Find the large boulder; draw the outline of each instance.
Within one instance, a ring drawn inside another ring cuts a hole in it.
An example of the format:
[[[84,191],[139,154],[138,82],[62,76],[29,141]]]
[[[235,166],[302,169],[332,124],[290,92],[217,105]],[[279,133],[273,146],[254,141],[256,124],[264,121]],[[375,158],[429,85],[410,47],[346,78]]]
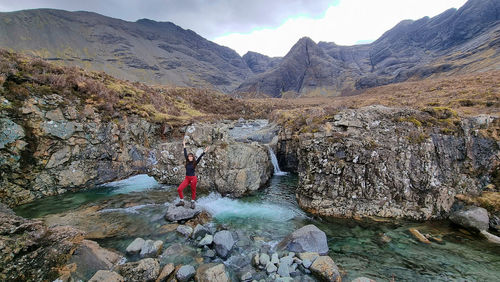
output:
[[[128,281],[155,281],[158,276],[160,272],[160,265],[157,259],[150,258],[146,258],[136,262],[125,263],[119,267],[119,273]]]
[[[202,210],[198,207],[194,209],[189,208],[182,206],[177,207],[174,205],[170,205],[167,210],[165,217],[168,221],[176,221],[187,220],[192,218],[201,213]]]
[[[292,252],[298,253],[309,252],[315,252],[321,254],[327,254],[329,249],[328,248],[326,234],[318,228],[311,224],[312,225],[307,225],[293,232],[285,238],[278,244],[278,248],[285,248]]]
[[[488,230],[489,226],[489,218],[487,210],[483,208],[479,207],[467,207],[467,208],[453,212],[449,217],[452,222],[466,228],[478,231]]]
[[[226,282],[230,281],[230,280],[225,270],[225,268],[224,264],[220,264],[210,263],[208,264],[203,264],[199,266],[196,272],[195,280],[198,282]]]
[[[217,232],[214,236],[213,241],[217,254],[222,258],[227,258],[235,243],[232,235],[230,231],[224,230]]]
[[[338,280],[340,278],[340,274],[338,268],[332,259],[328,256],[320,256],[314,260],[313,264],[309,268],[314,275],[321,281],[329,281],[333,282]]]

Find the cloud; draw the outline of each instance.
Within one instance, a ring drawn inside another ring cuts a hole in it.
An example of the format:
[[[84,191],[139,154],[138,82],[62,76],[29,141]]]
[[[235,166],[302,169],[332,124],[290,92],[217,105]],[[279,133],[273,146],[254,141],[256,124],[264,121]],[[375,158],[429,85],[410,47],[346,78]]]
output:
[[[271,56],[284,56],[289,49],[303,36],[308,36],[317,42],[321,41],[334,42],[341,45],[351,45],[362,42],[369,42],[375,40],[402,20],[407,19],[417,19],[427,16],[434,16],[452,7],[460,8],[467,0],[346,0],[342,0],[338,5],[329,7],[323,16],[319,18],[303,17],[290,18],[278,27],[270,28],[256,29],[248,33],[232,33],[214,39],[215,43],[231,47],[241,54],[250,51],[254,51]]]
[[[246,33],[258,28],[280,26],[287,18],[301,15],[313,18],[321,16],[329,6],[339,0],[317,0],[313,1],[305,0],[257,0],[247,1],[225,0],[111,0],[24,0],[20,1],[0,0],[0,11],[11,11],[35,8],[55,8],[73,11],[80,10],[93,11],[104,15],[131,21],[146,18],[159,21],[170,21],[184,28],[191,29],[209,39],[231,33],[238,32]]]

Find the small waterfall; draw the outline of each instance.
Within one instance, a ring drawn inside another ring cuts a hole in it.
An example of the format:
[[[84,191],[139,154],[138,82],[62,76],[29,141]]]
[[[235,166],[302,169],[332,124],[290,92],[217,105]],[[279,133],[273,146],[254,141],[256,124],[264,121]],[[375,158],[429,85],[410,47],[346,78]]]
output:
[[[280,170],[277,158],[272,149],[270,146],[267,146],[269,150],[269,152],[274,169],[274,175],[280,176],[288,174],[286,173],[288,172],[284,172]]]

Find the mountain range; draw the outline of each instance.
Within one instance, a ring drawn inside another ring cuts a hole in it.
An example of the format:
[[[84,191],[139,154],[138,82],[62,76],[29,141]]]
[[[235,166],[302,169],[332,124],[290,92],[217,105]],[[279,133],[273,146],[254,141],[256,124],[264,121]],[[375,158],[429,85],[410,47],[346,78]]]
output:
[[[186,30],[170,22],[158,22],[146,19],[129,22],[89,12],[73,12],[49,9],[39,9],[0,13],[0,47],[31,54],[59,64],[80,66],[91,70],[104,71],[119,78],[149,83],[210,88],[223,92],[241,96],[248,94],[277,97],[288,96],[336,96],[357,94],[367,88],[404,81],[500,69],[500,0],[470,0],[459,9],[450,9],[432,18],[427,17],[417,20],[404,20],[370,44],[342,46],[329,42],[316,42],[306,37],[299,40],[283,58],[273,58],[254,52],[249,52],[242,57],[233,50],[210,41],[190,30]]]

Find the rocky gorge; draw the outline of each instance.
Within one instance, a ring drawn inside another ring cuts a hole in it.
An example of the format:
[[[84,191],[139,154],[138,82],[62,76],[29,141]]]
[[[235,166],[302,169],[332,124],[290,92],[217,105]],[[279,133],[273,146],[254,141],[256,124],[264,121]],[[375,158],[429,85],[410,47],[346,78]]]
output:
[[[1,280],[124,281],[237,281],[291,281],[387,279],[410,280],[448,279],[485,280],[498,273],[497,252],[499,213],[498,194],[499,168],[498,117],[494,115],[460,116],[452,108],[433,106],[420,109],[374,105],[360,108],[300,107],[293,109],[276,109],[262,119],[252,116],[245,101],[201,92],[198,97],[203,103],[193,103],[183,89],[171,90],[118,81],[101,74],[87,74],[81,70],[52,68],[45,63],[20,60],[0,65],[6,74],[0,76],[0,134],[1,202],[0,247],[2,251]],[[183,137],[189,150],[198,156],[207,145],[210,149],[197,168],[199,185],[197,209],[178,208],[173,205],[178,196],[175,188],[184,176]],[[224,109],[239,115],[220,115]],[[27,64],[32,75],[18,65]],[[292,173],[280,173],[280,167]]]

